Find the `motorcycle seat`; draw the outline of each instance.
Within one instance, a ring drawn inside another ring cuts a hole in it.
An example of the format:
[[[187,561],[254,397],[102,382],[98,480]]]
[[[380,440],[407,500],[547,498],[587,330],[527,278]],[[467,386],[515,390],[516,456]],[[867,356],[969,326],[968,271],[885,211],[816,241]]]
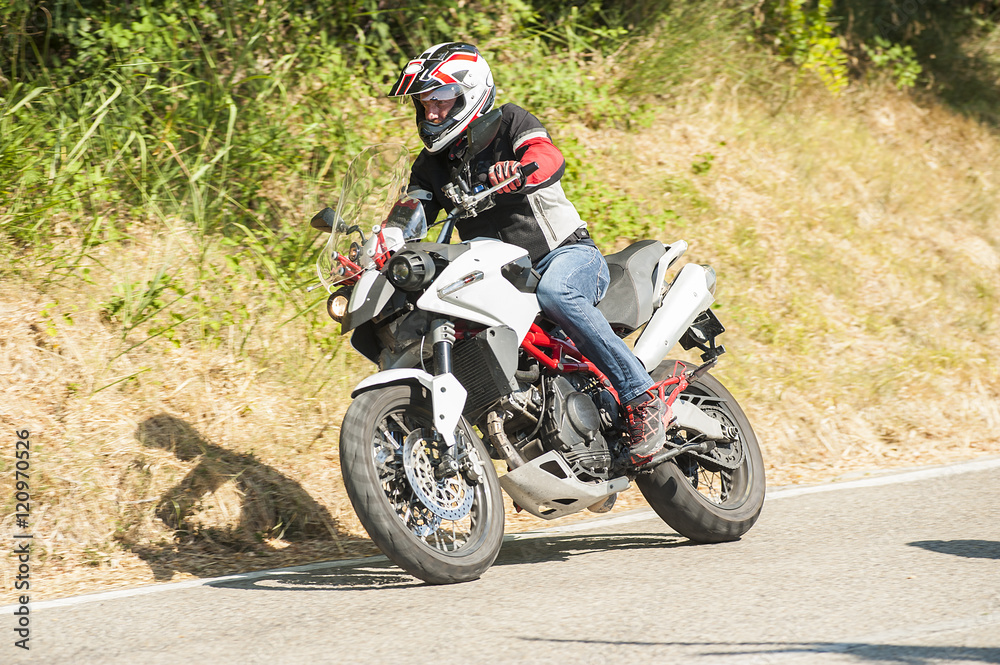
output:
[[[665,248],[662,242],[653,239],[636,242],[617,253],[605,256],[610,272],[610,285],[603,299],[598,303],[597,308],[607,319],[615,333],[623,338],[647,322],[652,316],[657,284],[653,283],[656,273],[656,265],[665,253]]]

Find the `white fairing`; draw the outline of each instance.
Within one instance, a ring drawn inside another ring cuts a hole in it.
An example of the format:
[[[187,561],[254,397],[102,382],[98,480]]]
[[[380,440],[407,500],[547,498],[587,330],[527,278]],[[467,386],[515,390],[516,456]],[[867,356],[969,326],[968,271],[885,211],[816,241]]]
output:
[[[406,242],[403,229],[392,227],[387,227],[383,229],[383,235],[386,245],[387,251],[394,252],[402,248]]]
[[[357,385],[352,394],[352,399],[361,393],[381,385],[412,382],[419,382],[430,391],[432,398],[432,408],[435,426],[450,447],[455,444],[454,432],[459,422],[467,397],[467,391],[453,374],[449,373],[433,376],[424,371],[415,369],[393,369],[380,372],[367,378]]]
[[[510,327],[516,332],[519,341],[524,338],[540,310],[534,294],[521,292],[501,274],[502,267],[528,254],[524,249],[497,240],[480,238],[468,242],[470,249],[448,265],[444,271],[435,277],[434,283],[417,301],[418,308],[456,318],[468,320],[488,326],[503,325]],[[482,272],[482,278],[444,295],[441,291],[478,272]]]
[[[663,298],[662,304],[656,311],[635,344],[634,353],[648,371],[652,371],[663,359],[671,348],[676,344],[698,315],[710,306],[715,300],[710,290],[705,268],[696,264],[687,264],[680,272]]]
[[[365,303],[372,288],[376,281],[381,275],[377,270],[369,270],[364,273],[354,287],[349,300],[348,307],[348,312],[355,312]],[[381,294],[381,301],[377,303],[374,311],[380,311],[389,300],[392,294],[391,291],[386,291]]]

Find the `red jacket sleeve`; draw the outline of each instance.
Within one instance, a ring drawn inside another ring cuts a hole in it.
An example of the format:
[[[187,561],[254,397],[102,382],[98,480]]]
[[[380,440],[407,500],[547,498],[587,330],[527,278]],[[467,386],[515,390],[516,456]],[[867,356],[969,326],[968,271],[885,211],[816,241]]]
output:
[[[548,138],[539,136],[527,140],[520,144],[517,149],[520,163],[524,165],[533,162],[537,163],[539,168],[526,179],[526,186],[535,186],[544,183],[552,178],[558,179],[562,174],[565,161],[561,153]]]
[[[534,161],[538,166],[538,170],[531,174],[525,184],[529,186],[541,184],[558,173],[562,176],[562,168],[566,161],[557,147],[548,139],[539,137],[525,141],[520,148],[525,152],[520,158],[521,164],[529,164]]]

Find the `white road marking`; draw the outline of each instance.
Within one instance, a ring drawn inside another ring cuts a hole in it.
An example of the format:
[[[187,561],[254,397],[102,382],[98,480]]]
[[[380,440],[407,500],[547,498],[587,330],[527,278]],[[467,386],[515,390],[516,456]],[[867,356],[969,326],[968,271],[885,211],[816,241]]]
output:
[[[852,481],[834,482],[813,486],[791,486],[778,488],[768,493],[767,499],[771,500],[846,489],[864,488],[916,481],[1000,468],[1000,458],[987,458],[948,465],[887,474]]]
[[[358,559],[323,562],[291,567],[236,574],[220,577],[191,580],[103,592],[30,603],[30,609],[34,611],[51,608],[71,606],[216,584],[222,582],[247,581],[278,574],[305,572],[377,563],[388,560],[382,555]],[[989,458],[943,466],[894,473],[856,480],[801,487],[797,486],[775,488],[767,493],[766,500],[770,501],[810,494],[897,484],[1000,468],[1000,458]],[[545,528],[506,536],[505,540],[522,540],[554,534],[585,531],[594,528],[636,522],[655,518],[655,513],[650,508],[641,508],[613,517],[601,517],[573,524]],[[19,604],[0,605],[0,614],[12,614]]]

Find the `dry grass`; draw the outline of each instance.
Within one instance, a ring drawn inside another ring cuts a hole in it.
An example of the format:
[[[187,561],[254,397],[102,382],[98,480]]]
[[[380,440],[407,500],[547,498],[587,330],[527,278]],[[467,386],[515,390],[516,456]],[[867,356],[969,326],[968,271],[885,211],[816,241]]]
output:
[[[691,245],[687,259],[715,264],[720,274],[719,315],[729,328],[726,355],[716,373],[740,397],[761,439],[771,485],[817,481],[855,469],[935,463],[1000,452],[1000,372],[988,352],[1000,347],[997,306],[1000,263],[1000,137],[935,105],[879,88],[858,90],[839,100],[806,91],[779,110],[724,86],[660,112],[650,127],[630,132],[568,127],[613,187],[632,196],[650,216],[675,211],[660,228],[662,239],[685,238]],[[350,388],[371,369],[345,346],[321,350],[318,331],[301,319],[283,326],[295,309],[267,297],[268,282],[253,282],[226,270],[222,248],[211,247],[205,262],[219,268],[205,277],[197,235],[177,224],[156,231],[135,229],[130,243],[105,246],[101,259],[118,282],[147,279],[166,264],[183,284],[242,303],[248,317],[176,347],[158,338],[122,354],[144,335],[142,325],[124,341],[119,324],[102,317],[102,306],[115,296],[114,281],[40,288],[35,282],[8,280],[0,288],[0,429],[33,431],[32,486],[36,562],[33,600],[144,582],[227,573],[373,552],[345,497],[335,447]],[[4,473],[0,488],[9,504],[13,443],[0,450]],[[537,527],[541,520],[509,513],[509,529]],[[713,154],[709,170],[696,174],[691,167]],[[642,499],[632,490],[621,503],[638,506]],[[3,525],[13,529],[10,503]]]

